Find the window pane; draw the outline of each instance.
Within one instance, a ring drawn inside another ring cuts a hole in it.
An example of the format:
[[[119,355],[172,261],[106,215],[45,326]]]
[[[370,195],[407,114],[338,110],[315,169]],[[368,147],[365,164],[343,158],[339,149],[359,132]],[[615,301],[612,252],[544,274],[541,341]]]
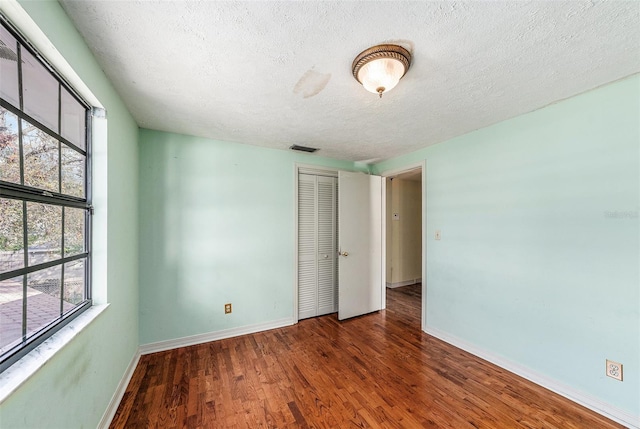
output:
[[[20,159],[18,133],[18,121],[17,116],[0,107],[0,180],[20,184]]]
[[[64,236],[64,251],[65,257],[70,256],[84,252],[85,217],[85,211],[81,209],[65,207]]]
[[[0,201],[0,272],[7,272],[24,267],[24,251],[23,228],[23,202],[18,200],[8,199],[1,198]]]
[[[14,106],[19,108],[18,60],[16,39],[1,25],[0,30],[0,97],[11,103]]]
[[[58,98],[59,84],[52,74],[26,49],[22,49],[23,104],[24,104],[24,111],[54,131],[58,133]]]
[[[58,141],[36,127],[23,120],[22,123],[23,141],[24,163],[24,184],[30,186],[47,190],[54,192],[59,192],[59,174],[58,176],[59,148]]]
[[[62,115],[61,120],[61,135],[82,149],[85,149],[85,120],[86,110],[64,87],[61,91],[62,99],[61,100]]]
[[[63,144],[62,145],[62,193],[78,197],[84,197],[85,169],[85,156]]]
[[[85,259],[82,259],[64,264],[64,277],[63,312],[67,312],[85,300]]]
[[[62,220],[62,207],[47,204],[27,202],[27,225],[29,266],[31,266],[42,263],[61,258]]]
[[[61,278],[62,268],[60,264],[51,268],[34,272],[27,275],[27,336],[29,336],[42,328],[60,316],[60,306]]]
[[[0,18],[0,276],[0,373],[12,362],[22,357],[31,349],[47,339],[55,327],[62,326],[90,301],[91,285],[88,275],[91,265],[87,242],[90,234],[89,209],[85,207],[86,196],[91,194],[88,165],[91,160],[87,150],[90,146],[90,118],[86,104],[64,81],[51,66],[19,32],[12,34],[13,28]]]
[[[0,282],[0,353],[3,353],[22,341],[23,296],[23,276],[19,276],[6,280]]]

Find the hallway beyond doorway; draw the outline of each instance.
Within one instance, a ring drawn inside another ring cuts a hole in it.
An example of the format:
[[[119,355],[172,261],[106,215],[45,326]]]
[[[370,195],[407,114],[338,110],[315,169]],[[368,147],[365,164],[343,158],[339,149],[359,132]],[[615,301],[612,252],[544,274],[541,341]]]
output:
[[[422,292],[422,283],[415,283],[417,284],[394,288],[387,288],[386,295],[386,311],[393,314],[395,318],[401,319],[405,323],[413,327],[419,331],[421,328],[421,314]]]

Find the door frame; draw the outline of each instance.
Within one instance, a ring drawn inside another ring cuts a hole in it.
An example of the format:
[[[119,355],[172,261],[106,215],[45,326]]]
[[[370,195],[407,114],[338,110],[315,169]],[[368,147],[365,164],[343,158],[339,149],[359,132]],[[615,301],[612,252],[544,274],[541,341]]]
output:
[[[421,170],[421,210],[422,246],[421,268],[422,284],[421,301],[421,330],[426,332],[427,324],[427,292],[426,269],[426,247],[427,235],[426,202],[426,159],[415,163],[408,164],[402,167],[381,171],[379,176],[386,178],[420,168]],[[386,308],[386,251],[387,247],[386,243],[387,239],[386,234],[387,217],[386,202],[386,188],[387,180],[383,181],[382,209],[383,213],[382,220],[384,226],[382,237],[382,260],[384,277],[383,280],[383,291],[382,300],[383,308]]]
[[[294,248],[294,266],[293,273],[294,277],[293,286],[293,323],[296,324],[299,322],[298,279],[298,225],[299,220],[298,217],[298,177],[299,173],[321,175],[332,177],[338,177],[338,168],[320,166],[311,164],[295,163],[294,166]]]

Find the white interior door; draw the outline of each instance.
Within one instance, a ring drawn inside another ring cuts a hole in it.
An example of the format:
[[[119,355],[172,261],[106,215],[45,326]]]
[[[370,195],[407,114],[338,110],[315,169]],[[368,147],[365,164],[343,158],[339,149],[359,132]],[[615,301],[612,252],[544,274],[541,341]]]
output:
[[[376,311],[382,309],[382,177],[339,171],[338,194],[339,251],[339,297],[338,316],[340,320]]]

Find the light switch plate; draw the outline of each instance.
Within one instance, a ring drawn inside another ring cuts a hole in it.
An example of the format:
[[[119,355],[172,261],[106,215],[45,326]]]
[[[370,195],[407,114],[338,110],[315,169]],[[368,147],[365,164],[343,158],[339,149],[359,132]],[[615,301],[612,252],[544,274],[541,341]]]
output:
[[[393,220],[398,221],[400,219],[399,214],[400,213],[393,213]]]
[[[435,233],[435,240],[441,240],[441,232],[440,230],[436,230]]]

